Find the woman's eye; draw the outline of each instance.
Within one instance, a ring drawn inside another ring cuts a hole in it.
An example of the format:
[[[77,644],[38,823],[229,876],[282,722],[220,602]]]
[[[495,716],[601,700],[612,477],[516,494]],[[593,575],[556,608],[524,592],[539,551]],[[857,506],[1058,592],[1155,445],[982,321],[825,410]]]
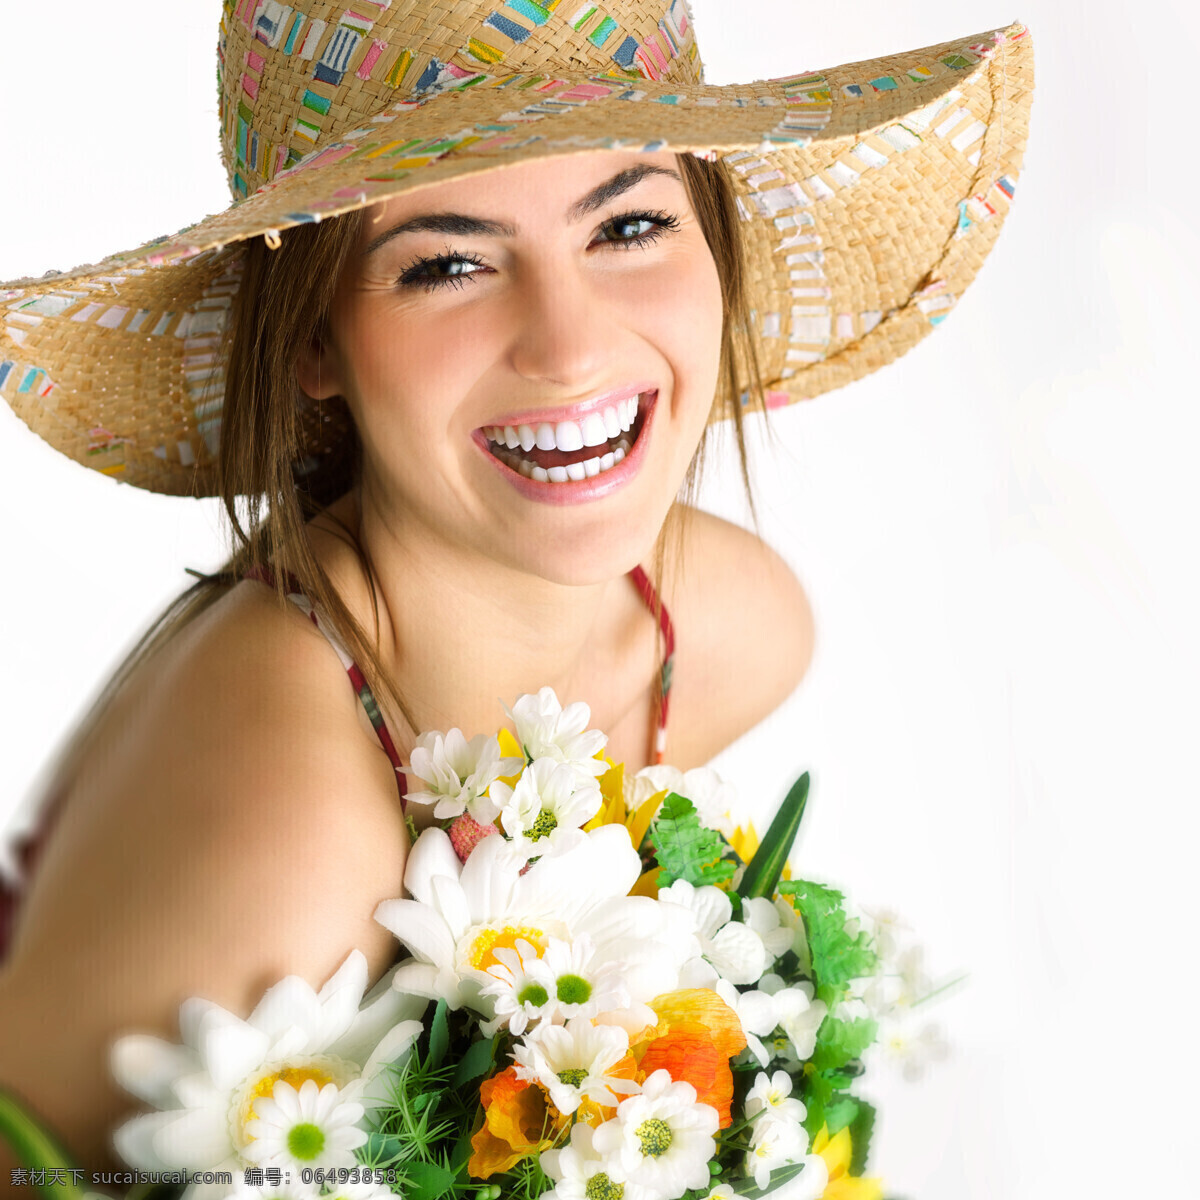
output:
[[[404,286],[418,286],[430,290],[446,285],[462,288],[465,278],[475,274],[484,265],[481,260],[466,255],[446,254],[434,258],[422,259],[413,263],[399,276],[398,283]]]
[[[612,245],[626,247],[633,245],[643,245],[656,240],[665,234],[678,228],[679,222],[675,217],[661,212],[628,213],[611,219],[601,227],[602,232],[611,232],[612,236],[600,238]]]

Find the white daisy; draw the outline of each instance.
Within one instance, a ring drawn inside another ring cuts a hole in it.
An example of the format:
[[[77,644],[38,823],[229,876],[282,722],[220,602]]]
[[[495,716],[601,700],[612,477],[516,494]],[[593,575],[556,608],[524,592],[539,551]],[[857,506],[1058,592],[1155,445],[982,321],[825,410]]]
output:
[[[726,980],[718,980],[713,988],[725,1003],[734,1010],[738,1017],[747,1040],[747,1046],[744,1054],[752,1055],[763,1068],[767,1066],[770,1056],[761,1039],[775,1030],[778,1024],[778,1016],[773,998],[770,994],[760,990],[740,992]]]
[[[747,1173],[753,1175],[758,1188],[767,1189],[772,1171],[780,1167],[799,1162],[805,1156],[809,1142],[807,1134],[799,1122],[767,1111],[754,1123],[750,1147],[746,1154],[745,1167]]]
[[[511,787],[499,780],[492,784],[490,796],[499,807],[503,830],[513,841],[514,848],[526,860],[531,857],[561,852],[579,842],[582,834],[581,827],[595,816],[602,804],[602,795],[596,779],[592,777],[582,780],[571,765],[544,756],[535,760],[525,768],[515,786]]]
[[[541,1195],[540,1200],[658,1200],[657,1195],[629,1179],[616,1162],[598,1153],[594,1146],[595,1129],[582,1121],[573,1125],[569,1144],[560,1150],[543,1151],[538,1162],[547,1176],[556,1182],[556,1187]]]
[[[147,1035],[119,1037],[111,1049],[110,1066],[117,1083],[158,1110],[129,1119],[113,1133],[115,1149],[130,1166],[143,1170],[240,1171],[254,1163],[248,1152],[254,1138],[247,1125],[261,1114],[255,1104],[272,1096],[278,1080],[297,1088],[310,1079],[318,1089],[333,1085],[342,1102],[373,1108],[387,1100],[387,1065],[404,1057],[423,1027],[419,1018],[428,1003],[394,989],[395,967],[363,999],[368,975],[365,955],[355,949],[318,993],[299,976],[289,976],[269,989],[246,1021],[210,1001],[193,996],[180,1007],[181,1045]],[[189,1184],[183,1200],[225,1200],[221,1184]]]
[[[726,892],[712,885],[697,887],[682,879],[659,891],[658,901],[684,907],[693,913],[697,926],[701,953],[721,977],[734,984],[749,984],[758,982],[768,965],[768,953],[759,934],[742,922],[732,920],[732,904]]]
[[[514,947],[495,946],[491,952],[496,960],[486,971],[491,981],[481,986],[480,994],[491,999],[496,1017],[482,1026],[485,1036],[492,1037],[502,1025],[517,1037],[524,1033],[530,1022],[541,1019],[550,1001],[550,992],[541,974],[531,974],[527,966],[538,962],[539,950],[523,938],[518,938]]]
[[[715,1154],[715,1136],[721,1118],[713,1106],[697,1102],[695,1088],[685,1081],[673,1082],[666,1069],[657,1069],[644,1081],[641,1092],[620,1102],[615,1118],[598,1127],[592,1140],[597,1152],[620,1163],[620,1168],[644,1186],[664,1197],[679,1197],[686,1189],[706,1187],[711,1180],[708,1164]]]
[[[677,907],[626,894],[640,876],[641,862],[623,826],[606,825],[586,835],[580,845],[565,853],[541,858],[523,874],[501,838],[485,838],[462,864],[445,833],[433,827],[424,831],[409,854],[404,883],[413,898],[382,901],[374,916],[413,952],[415,961],[399,964],[394,979],[395,987],[431,998],[444,997],[453,1009],[468,1004],[494,1019],[494,997],[480,991],[495,979],[486,972],[497,962],[496,947],[514,947],[520,938],[542,951],[552,936],[567,943],[586,933],[594,946],[593,970],[610,961],[625,962],[625,979],[632,1001],[648,1000],[678,986],[678,969],[694,945],[693,921]]]
[[[539,963],[530,965],[530,972],[542,981],[550,997],[542,1013],[552,1021],[560,1021],[576,1017],[592,1018],[600,1013],[628,1007],[632,999],[625,981],[626,967],[623,961],[598,955],[591,939],[586,933],[580,933],[572,942],[550,938]]]
[[[575,702],[562,709],[553,688],[543,687],[537,693],[522,695],[510,709],[505,705],[505,710],[515,726],[517,739],[531,762],[543,756],[571,766],[582,781],[601,776],[608,771],[608,764],[594,756],[607,744],[607,735],[600,731],[586,729],[590,718],[590,707],[584,702]]]
[[[406,770],[432,786],[426,790],[406,793],[406,800],[424,804],[435,803],[434,815],[438,820],[456,817],[466,810],[480,824],[487,825],[495,820],[500,807],[488,796],[488,789],[499,776],[516,774],[526,765],[523,758],[501,757],[498,737],[479,734],[467,742],[460,728],[453,728],[446,735],[436,731],[421,733],[412,751],[410,763]]]
[[[247,1159],[263,1167],[330,1169],[358,1165],[353,1150],[367,1142],[367,1132],[357,1125],[364,1113],[362,1104],[346,1100],[333,1082],[320,1087],[309,1077],[297,1089],[283,1079],[276,1080],[271,1095],[257,1097],[253,1103],[254,1117],[245,1123],[246,1133],[253,1139],[243,1152]]]
[[[735,1195],[734,1191],[731,1185],[722,1183],[715,1185],[700,1198],[700,1200],[731,1200]]]
[[[804,1120],[807,1110],[802,1101],[791,1097],[793,1082],[791,1077],[785,1070],[778,1070],[770,1077],[764,1071],[757,1074],[754,1085],[747,1094],[745,1102],[745,1113],[748,1118],[765,1112],[774,1117],[798,1124]]]
[[[517,1077],[540,1083],[547,1089],[554,1104],[563,1113],[574,1113],[585,1098],[606,1107],[616,1107],[620,1096],[639,1091],[636,1081],[628,1078],[609,1076],[607,1071],[628,1054],[629,1035],[619,1027],[592,1024],[590,1020],[578,1018],[561,1025],[542,1024],[513,1048]]]

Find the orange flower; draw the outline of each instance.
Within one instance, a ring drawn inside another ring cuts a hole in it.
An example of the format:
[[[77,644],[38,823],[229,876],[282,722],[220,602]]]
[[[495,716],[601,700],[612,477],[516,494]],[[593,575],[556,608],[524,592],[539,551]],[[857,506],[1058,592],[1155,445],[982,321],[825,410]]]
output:
[[[658,997],[649,1003],[659,1020],[658,1024],[643,1031],[630,1048],[639,1065],[639,1080],[643,1080],[659,1068],[666,1069],[673,1080],[689,1082],[696,1089],[698,1102],[710,1104],[721,1116],[721,1128],[730,1125],[733,1080],[728,1061],[746,1047],[746,1038],[736,1013],[711,989],[682,989]]]
[[[569,1120],[548,1099],[543,1089],[529,1081],[518,1079],[514,1067],[510,1067],[485,1081],[480,1088],[480,1097],[485,1113],[484,1123],[472,1138],[473,1153],[468,1164],[469,1173],[474,1177],[485,1179],[492,1174],[509,1170],[521,1159],[551,1147]]]
[[[823,1125],[813,1142],[811,1152],[820,1156],[825,1161],[828,1171],[828,1182],[820,1200],[882,1200],[883,1193],[881,1180],[877,1178],[850,1177],[849,1170],[852,1154],[852,1144],[849,1129],[845,1127],[830,1139],[827,1125]]]

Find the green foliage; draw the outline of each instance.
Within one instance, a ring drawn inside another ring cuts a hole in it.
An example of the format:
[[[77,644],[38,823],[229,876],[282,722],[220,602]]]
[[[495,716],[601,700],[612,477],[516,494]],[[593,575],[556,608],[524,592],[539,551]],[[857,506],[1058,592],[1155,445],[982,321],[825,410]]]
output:
[[[873,974],[878,961],[869,935],[863,930],[852,935],[848,930],[842,893],[811,881],[798,880],[778,883],[779,895],[786,896],[802,917],[811,957],[811,972],[817,998],[833,1009],[843,997],[848,981]]]
[[[810,1061],[814,1069],[820,1071],[837,1071],[858,1057],[874,1042],[877,1032],[876,1021],[865,1019],[846,1021],[827,1015],[818,1030],[815,1050]],[[845,1076],[851,1080],[858,1072]]]
[[[443,999],[439,999],[430,1027],[429,1036],[429,1061],[431,1066],[436,1067],[441,1065],[449,1045],[449,1033],[447,1019],[447,1002]]]
[[[858,1110],[849,1127],[852,1144],[852,1153],[849,1173],[854,1176],[861,1176],[865,1171],[876,1118],[876,1110],[872,1105],[863,1101],[858,1101]]]
[[[798,832],[807,802],[810,778],[806,771],[792,786],[746,870],[737,890],[742,898],[773,897]]]
[[[658,881],[659,888],[668,887],[677,880],[682,879],[696,886],[719,884],[731,878],[736,868],[733,863],[724,858],[727,844],[720,834],[702,825],[691,801],[671,791],[665,798],[652,824],[652,834],[657,862],[661,869]]]

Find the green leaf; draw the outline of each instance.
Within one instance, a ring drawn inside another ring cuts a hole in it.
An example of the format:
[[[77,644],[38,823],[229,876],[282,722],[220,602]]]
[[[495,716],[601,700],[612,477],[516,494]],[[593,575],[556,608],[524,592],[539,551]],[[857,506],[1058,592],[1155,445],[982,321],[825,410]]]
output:
[[[826,1107],[825,1122],[828,1127],[829,1136],[833,1137],[844,1128],[851,1124],[857,1114],[858,1103],[854,1098],[847,1096]]]
[[[806,1168],[805,1163],[796,1163],[783,1166],[771,1171],[770,1178],[765,1189],[758,1188],[752,1176],[731,1185],[735,1195],[753,1200],[771,1195],[785,1183],[799,1176]]]
[[[495,1040],[482,1039],[473,1043],[459,1061],[451,1081],[451,1086],[456,1089],[486,1073],[494,1060]]]
[[[861,1176],[866,1169],[868,1155],[876,1118],[876,1110],[872,1105],[864,1101],[859,1101],[857,1114],[849,1127],[852,1144],[852,1152],[849,1173],[853,1176]]]
[[[449,1045],[449,1035],[447,1019],[447,1002],[442,998],[437,1004],[430,1028],[429,1051],[427,1062],[428,1066],[435,1069],[441,1065]]]
[[[818,1030],[815,1049],[810,1061],[814,1069],[819,1072],[839,1070],[852,1060],[857,1058],[874,1042],[877,1032],[877,1022],[867,1019],[846,1021],[827,1015]]]
[[[810,780],[809,772],[805,772],[792,786],[748,866],[737,891],[744,898],[773,897],[798,832],[807,802]]]
[[[440,1164],[427,1162],[414,1162],[405,1165],[404,1169],[409,1181],[409,1186],[404,1193],[407,1200],[436,1200],[450,1190],[455,1181],[455,1173]]]
[[[375,1131],[368,1134],[367,1140],[357,1152],[360,1157],[359,1161],[372,1166],[391,1163],[401,1157],[403,1146],[402,1139],[397,1135]]]
[[[671,791],[663,801],[652,824],[655,857],[661,870],[658,880],[659,889],[669,886],[679,878],[697,886],[718,884],[731,878],[736,869],[733,863],[722,858],[727,845],[720,834],[701,825],[698,815],[690,800]]]
[[[811,958],[811,972],[817,997],[832,1010],[842,998],[848,981],[873,974],[878,962],[869,934],[861,930],[853,935],[848,931],[842,893],[811,881],[797,880],[781,882],[778,888],[780,895],[787,898],[801,915]]]
[[[38,1185],[38,1189],[47,1200],[83,1200],[84,1188],[74,1183],[69,1172],[73,1165],[55,1136],[30,1113],[14,1095],[0,1087],[0,1142],[8,1142],[18,1163],[29,1168],[63,1168],[67,1173],[62,1176],[63,1182]]]
[[[826,1106],[833,1100],[834,1088],[829,1079],[820,1073],[805,1075],[804,1082],[803,1101],[806,1107],[806,1114],[803,1125],[810,1138],[814,1138],[825,1121]]]

